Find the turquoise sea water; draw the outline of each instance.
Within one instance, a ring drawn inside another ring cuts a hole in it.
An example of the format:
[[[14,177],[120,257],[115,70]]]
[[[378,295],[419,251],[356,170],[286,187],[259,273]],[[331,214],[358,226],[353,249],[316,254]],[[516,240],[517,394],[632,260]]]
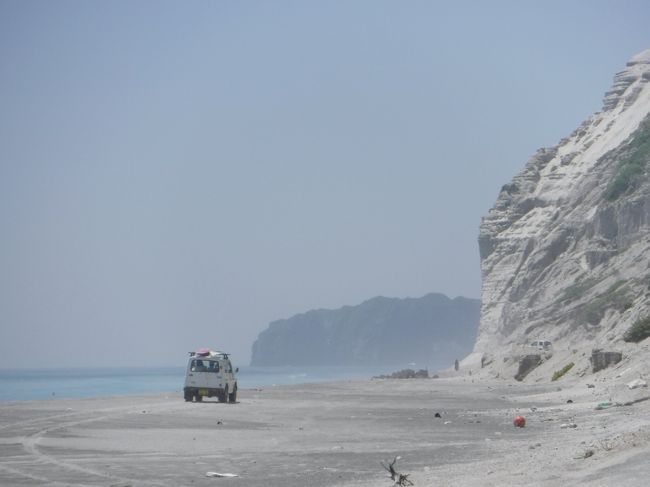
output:
[[[182,394],[185,371],[185,366],[175,367],[128,368],[83,368],[31,370],[0,370],[0,401],[16,401],[61,398],[72,398],[143,394],[168,392]],[[354,379],[367,379],[377,375],[390,373],[405,367],[250,367],[241,367],[237,376],[240,389],[245,389],[294,384]]]

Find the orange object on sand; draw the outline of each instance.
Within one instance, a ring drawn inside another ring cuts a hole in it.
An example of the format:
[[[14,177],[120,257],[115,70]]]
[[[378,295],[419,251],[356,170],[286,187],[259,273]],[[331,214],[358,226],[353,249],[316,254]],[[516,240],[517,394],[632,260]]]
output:
[[[521,428],[525,427],[526,421],[524,417],[522,416],[516,416],[514,419],[513,423],[515,427],[519,427]]]

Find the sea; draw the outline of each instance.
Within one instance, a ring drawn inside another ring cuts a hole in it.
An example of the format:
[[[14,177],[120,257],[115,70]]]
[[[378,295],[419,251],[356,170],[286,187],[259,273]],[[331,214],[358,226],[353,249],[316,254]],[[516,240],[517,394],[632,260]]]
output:
[[[72,368],[29,370],[0,370],[0,401],[20,401],[65,398],[80,398],[164,393],[182,393],[186,367],[145,367],[127,368],[123,367],[101,368]],[[413,363],[402,366],[348,367],[323,366],[319,367],[268,367],[246,366],[240,367],[237,376],[239,389],[251,389],[296,384],[327,382],[345,380],[368,379],[378,375],[387,374],[406,368],[416,368]]]

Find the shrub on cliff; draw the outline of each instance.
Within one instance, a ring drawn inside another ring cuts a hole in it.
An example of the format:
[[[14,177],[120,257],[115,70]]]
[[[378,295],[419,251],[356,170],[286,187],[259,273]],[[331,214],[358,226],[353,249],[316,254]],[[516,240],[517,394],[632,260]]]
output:
[[[620,281],[611,287],[604,293],[599,295],[588,303],[580,308],[578,315],[578,320],[583,323],[587,323],[593,325],[597,325],[602,319],[605,313],[609,310],[615,310],[622,313],[634,305],[630,296],[630,289],[620,283],[625,281]]]
[[[588,290],[597,284],[599,280],[592,278],[588,278],[583,281],[577,282],[564,289],[563,293],[558,300],[559,302],[566,301],[571,301],[576,300],[582,297],[585,293]]]
[[[632,342],[636,343],[641,341],[650,336],[650,316],[637,320],[626,332],[623,337],[624,341],[628,342]]]
[[[630,143],[630,148],[627,156],[620,161],[618,169],[613,181],[607,187],[604,194],[605,199],[609,201],[614,201],[634,185],[643,174],[650,155],[650,120],[645,120],[641,125],[634,138]]]
[[[560,371],[555,371],[552,377],[552,381],[555,381],[559,379],[563,376],[576,365],[572,362],[563,367]]]

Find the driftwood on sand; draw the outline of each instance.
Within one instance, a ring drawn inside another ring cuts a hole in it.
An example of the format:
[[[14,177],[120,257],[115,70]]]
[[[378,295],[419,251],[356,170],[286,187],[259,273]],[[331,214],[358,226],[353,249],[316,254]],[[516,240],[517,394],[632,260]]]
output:
[[[409,474],[402,474],[397,472],[394,467],[397,461],[397,460],[401,458],[400,456],[396,456],[392,462],[387,465],[382,461],[380,461],[381,465],[389,472],[391,479],[395,482],[394,486],[410,486],[414,485],[408,478]]]

